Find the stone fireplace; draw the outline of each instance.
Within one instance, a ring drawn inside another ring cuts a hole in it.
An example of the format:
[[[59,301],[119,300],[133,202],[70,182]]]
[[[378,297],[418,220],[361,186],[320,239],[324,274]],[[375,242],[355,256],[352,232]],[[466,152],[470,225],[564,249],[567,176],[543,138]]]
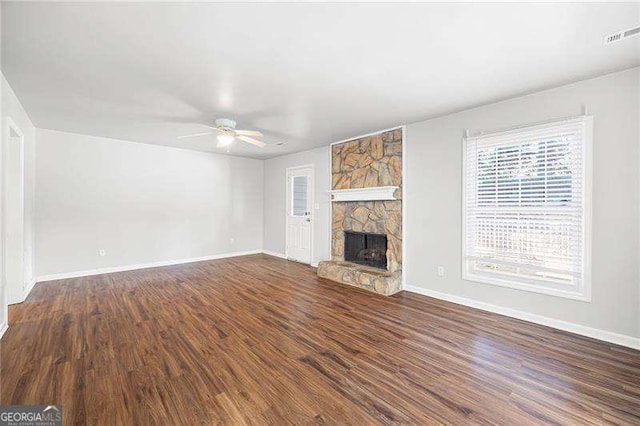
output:
[[[332,186],[332,229],[331,248],[332,260],[320,262],[318,269],[319,276],[343,283],[353,285],[387,295],[393,294],[401,289],[402,263],[402,129],[397,129],[337,144],[331,146]]]

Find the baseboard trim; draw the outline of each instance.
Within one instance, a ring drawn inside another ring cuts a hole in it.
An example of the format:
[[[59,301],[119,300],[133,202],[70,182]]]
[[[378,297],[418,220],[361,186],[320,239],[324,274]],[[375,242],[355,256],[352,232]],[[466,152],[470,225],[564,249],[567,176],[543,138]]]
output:
[[[507,316],[526,321],[550,327],[599,340],[635,349],[640,349],[640,338],[620,334],[551,318],[486,303],[419,287],[409,285],[404,287],[404,290],[453,303]]]
[[[242,256],[262,253],[262,250],[250,250],[248,251],[236,252],[213,255],[204,256],[163,261],[114,267],[102,268],[66,273],[62,273],[39,276],[35,282],[41,282],[89,276],[128,271],[157,267],[167,266],[219,259]]]
[[[262,253],[272,256],[287,260],[287,258],[285,254],[271,251],[265,250],[263,250]],[[318,262],[311,262],[309,265],[312,267],[317,268],[318,266]]]
[[[28,283],[25,287],[24,296],[23,300],[26,300],[28,296],[32,290],[35,285],[37,281],[37,280],[34,276]]]
[[[275,252],[266,250],[262,250],[262,253],[272,256],[277,257],[282,259],[286,259],[286,255],[282,253]]]
[[[7,330],[8,329],[8,325],[6,321],[3,321],[0,325],[0,339],[2,339],[2,337]]]

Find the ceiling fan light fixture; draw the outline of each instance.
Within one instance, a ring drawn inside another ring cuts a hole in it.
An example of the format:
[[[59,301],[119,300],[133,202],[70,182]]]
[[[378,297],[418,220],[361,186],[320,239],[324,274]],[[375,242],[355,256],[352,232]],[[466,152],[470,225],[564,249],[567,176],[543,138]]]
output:
[[[214,134],[216,135],[218,148],[225,147],[228,151],[231,144],[237,139],[242,142],[250,144],[260,148],[267,146],[268,145],[264,142],[253,137],[261,137],[265,136],[258,130],[240,130],[236,129],[236,122],[230,119],[220,118],[214,121],[215,126],[202,123],[199,124],[214,131],[212,131],[178,136],[178,139],[188,138]]]
[[[227,146],[231,144],[234,140],[235,139],[234,135],[230,134],[226,134],[225,133],[217,135],[218,144],[221,146]]]

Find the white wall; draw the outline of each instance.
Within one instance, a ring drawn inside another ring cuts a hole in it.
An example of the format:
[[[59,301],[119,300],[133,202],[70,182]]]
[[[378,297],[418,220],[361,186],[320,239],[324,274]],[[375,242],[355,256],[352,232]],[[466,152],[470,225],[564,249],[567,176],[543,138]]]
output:
[[[7,142],[5,133],[6,127],[6,118],[10,118],[17,126],[24,135],[24,222],[23,235],[24,265],[20,265],[19,270],[24,273],[22,286],[34,279],[34,246],[35,240],[34,221],[35,199],[35,129],[33,124],[13,91],[4,76],[2,75],[2,114],[3,154],[7,153]]]
[[[263,221],[263,161],[179,149],[48,130],[37,129],[36,189],[37,193],[36,220],[36,264],[38,276],[141,264],[262,249]],[[106,250],[106,256],[100,258],[98,250]]]
[[[406,222],[407,246],[406,261],[408,285],[624,335],[640,337],[639,207],[640,131],[640,69],[635,69],[613,74],[407,126],[407,167]],[[587,105],[589,112],[594,118],[593,185],[593,222],[592,301],[588,303],[461,280],[461,192],[462,136],[465,129],[473,131],[494,129],[581,114],[582,105]],[[446,276],[441,278],[436,275],[437,265],[445,266]]]
[[[0,263],[0,339],[8,326],[8,303],[6,298],[6,294],[4,278],[4,270],[1,260]],[[0,195],[0,260],[3,255],[4,247],[1,228],[3,217],[3,203],[2,198]],[[3,116],[2,111],[2,104],[4,97],[2,93],[2,89],[0,86],[0,122]],[[2,176],[4,172],[4,169],[0,160],[0,188],[2,188],[3,182]],[[2,158],[3,138],[2,131],[0,131],[0,159]],[[0,48],[0,59],[1,57],[1,50]],[[4,80],[4,76],[2,76],[2,80]],[[0,194],[1,195],[1,189]]]
[[[314,194],[313,225],[314,239],[313,243],[312,264],[316,265],[318,261],[330,259],[330,236],[329,189],[330,174],[329,165],[329,146],[265,160],[264,173],[265,202],[264,209],[264,250],[283,255],[285,254],[286,168],[310,164],[314,165]]]

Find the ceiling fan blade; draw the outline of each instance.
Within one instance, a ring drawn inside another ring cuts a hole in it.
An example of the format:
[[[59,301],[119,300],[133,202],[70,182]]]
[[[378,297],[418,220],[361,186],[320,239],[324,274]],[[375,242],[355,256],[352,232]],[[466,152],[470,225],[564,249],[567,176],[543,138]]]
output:
[[[251,144],[261,148],[265,146],[267,144],[263,142],[252,138],[247,136],[238,136],[237,139],[239,139],[243,141]]]
[[[213,134],[213,132],[205,132],[203,133],[199,133],[186,135],[178,136],[177,139],[181,139],[186,138],[195,137],[207,135]]]
[[[261,132],[253,130],[237,130],[235,131],[237,135],[250,136],[262,137],[264,136]]]

